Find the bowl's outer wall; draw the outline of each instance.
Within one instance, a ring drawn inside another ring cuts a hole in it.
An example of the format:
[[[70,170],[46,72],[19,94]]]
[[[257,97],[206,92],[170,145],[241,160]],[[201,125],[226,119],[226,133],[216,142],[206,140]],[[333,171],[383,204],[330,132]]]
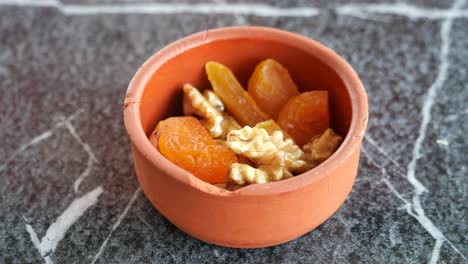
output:
[[[348,65],[330,50],[311,40],[279,30],[246,27],[221,29],[214,34],[199,34],[174,43],[152,57],[144,64],[130,84],[125,103],[125,122],[132,146],[136,173],[146,195],[155,207],[170,221],[187,233],[204,241],[224,246],[244,248],[264,247],[286,242],[310,231],[331,216],[345,200],[351,189],[357,173],[360,146],[367,122],[367,99],[359,79]],[[230,67],[244,86],[256,64],[266,58],[274,58],[286,67],[301,90],[327,89],[329,93],[332,127],[346,137],[344,143],[333,156],[313,170],[299,176],[276,183],[245,187],[231,194],[201,181],[171,163],[152,147],[146,138],[161,119],[173,115],[181,114],[181,86],[188,82],[203,90],[210,86],[203,68],[206,61],[214,60]],[[350,128],[354,132],[346,135]]]
[[[212,196],[190,186],[182,185],[167,173],[151,164],[140,152],[133,147],[133,153],[137,175],[145,194],[162,215],[183,231],[203,241],[227,247],[244,248],[253,248],[270,246],[286,242],[305,234],[325,221],[337,210],[344,201],[351,190],[357,173],[359,151],[355,151],[344,164],[333,171],[328,171],[329,175],[312,185],[305,185],[302,189],[275,196],[259,196],[241,197],[236,195],[230,196]]]

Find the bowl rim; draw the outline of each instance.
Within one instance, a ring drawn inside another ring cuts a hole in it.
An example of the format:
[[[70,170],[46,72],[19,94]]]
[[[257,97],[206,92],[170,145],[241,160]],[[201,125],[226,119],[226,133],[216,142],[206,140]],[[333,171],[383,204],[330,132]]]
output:
[[[181,185],[210,196],[222,196],[253,197],[275,195],[289,193],[320,181],[325,177],[329,176],[342,164],[347,161],[355,151],[360,151],[360,146],[367,126],[368,116],[368,105],[366,92],[358,76],[348,63],[331,49],[316,41],[302,35],[274,28],[253,26],[234,26],[205,30],[175,41],[161,49],[146,60],[133,77],[128,87],[124,101],[124,123],[130,140],[133,145],[149,162],[177,180]],[[341,145],[332,156],[315,168],[295,177],[276,182],[264,184],[253,184],[234,191],[225,190],[203,181],[166,159],[149,141],[142,127],[140,117],[140,105],[145,86],[156,70],[172,58],[188,50],[214,41],[240,39],[246,38],[262,39],[286,44],[310,53],[315,53],[322,62],[326,64],[338,74],[344,83],[351,101],[352,113],[350,126],[347,134]]]

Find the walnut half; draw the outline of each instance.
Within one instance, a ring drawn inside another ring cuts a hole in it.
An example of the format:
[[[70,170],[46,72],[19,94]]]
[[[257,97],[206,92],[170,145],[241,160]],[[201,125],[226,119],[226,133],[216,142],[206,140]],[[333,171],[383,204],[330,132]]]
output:
[[[246,126],[239,130],[234,130],[229,133],[227,138],[226,145],[235,153],[243,156],[254,162],[258,167],[254,168],[249,165],[236,163],[232,165],[228,176],[238,184],[251,183],[262,183],[281,180],[281,179],[292,177],[293,173],[302,172],[307,168],[304,152],[290,139],[283,140],[283,133],[280,131],[276,131],[269,135],[266,129]]]
[[[198,89],[189,84],[185,84],[183,88],[184,96],[183,102],[184,114],[187,115],[196,115],[202,118],[201,121],[203,125],[210,133],[213,138],[218,138],[225,139],[230,130],[241,128],[240,126],[234,118],[222,110],[224,109],[224,105],[217,95],[212,91],[206,90],[203,96]]]
[[[223,117],[220,112],[215,109],[206,99],[199,91],[198,89],[193,86],[189,84],[185,84],[183,88],[184,96],[183,103],[185,115],[191,115],[195,114],[203,118],[202,123],[208,130],[213,138],[219,138],[222,134],[222,129],[221,124],[223,120]]]
[[[305,157],[309,165],[309,169],[313,168],[320,164],[332,155],[338,148],[342,142],[343,138],[334,132],[332,129],[328,128],[322,135],[312,138],[303,148],[305,153]]]

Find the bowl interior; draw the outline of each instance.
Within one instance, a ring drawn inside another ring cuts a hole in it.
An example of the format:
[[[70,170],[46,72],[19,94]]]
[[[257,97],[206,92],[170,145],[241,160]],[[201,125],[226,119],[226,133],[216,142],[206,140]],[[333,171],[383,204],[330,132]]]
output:
[[[209,61],[218,61],[231,69],[242,85],[246,88],[248,79],[259,62],[267,58],[273,58],[286,67],[301,91],[316,90],[328,90],[332,128],[342,136],[346,136],[351,123],[352,114],[351,99],[344,82],[336,68],[324,59],[323,47],[313,47],[297,44],[287,39],[283,41],[264,38],[246,37],[206,41],[181,52],[177,52],[155,70],[147,82],[141,99],[140,110],[141,124],[147,136],[152,132],[159,121],[170,116],[182,115],[182,86],[187,82],[202,90],[211,88],[205,72],[204,64]]]

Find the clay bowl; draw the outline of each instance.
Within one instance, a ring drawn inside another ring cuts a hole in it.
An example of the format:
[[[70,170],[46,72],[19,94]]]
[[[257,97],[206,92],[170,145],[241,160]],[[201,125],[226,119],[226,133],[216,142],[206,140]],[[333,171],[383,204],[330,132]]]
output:
[[[231,27],[204,31],[174,42],[150,57],[137,72],[129,86],[124,105],[124,120],[132,148],[136,173],[145,194],[158,211],[179,228],[188,234],[203,241],[223,246],[239,248],[254,248],[270,246],[286,242],[307,233],[328,219],[340,206],[351,191],[357,172],[361,144],[367,123],[368,114],[367,97],[359,78],[350,66],[332,50],[319,43],[300,35],[271,28],[253,27]],[[227,65],[245,86],[256,64],[266,58],[275,58],[287,68],[298,85],[302,90],[325,89],[329,91],[332,128],[346,138],[339,149],[326,161],[314,169],[296,177],[273,183],[248,186],[232,192],[204,182],[170,162],[153,147],[147,138],[160,120],[170,116],[182,115],[181,109],[182,85],[188,82],[200,88],[210,88],[204,69],[206,61],[214,60]]]

